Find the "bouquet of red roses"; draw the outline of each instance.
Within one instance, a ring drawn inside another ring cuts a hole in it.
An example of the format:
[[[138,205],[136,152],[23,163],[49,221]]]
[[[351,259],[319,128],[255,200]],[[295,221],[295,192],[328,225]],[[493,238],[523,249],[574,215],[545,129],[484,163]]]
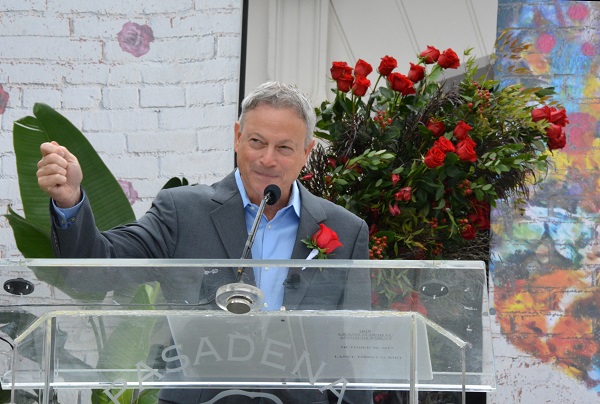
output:
[[[371,257],[377,259],[421,259],[430,258],[487,260],[489,240],[489,211],[497,200],[511,198],[517,205],[527,197],[529,187],[541,181],[549,165],[549,152],[564,147],[566,142],[564,129],[568,121],[566,111],[551,101],[552,90],[514,85],[501,88],[496,81],[474,76],[477,69],[469,50],[465,51],[465,73],[460,81],[442,80],[445,70],[458,68],[462,63],[452,48],[442,52],[430,45],[402,72],[398,70],[397,62],[392,56],[383,56],[374,75],[372,65],[360,59],[352,67],[345,62],[332,62],[331,77],[335,84],[333,101],[324,101],[317,110],[318,118],[316,136],[325,142],[315,150],[300,178],[308,189],[347,208],[366,220],[371,231]],[[524,47],[512,49],[517,55]]]

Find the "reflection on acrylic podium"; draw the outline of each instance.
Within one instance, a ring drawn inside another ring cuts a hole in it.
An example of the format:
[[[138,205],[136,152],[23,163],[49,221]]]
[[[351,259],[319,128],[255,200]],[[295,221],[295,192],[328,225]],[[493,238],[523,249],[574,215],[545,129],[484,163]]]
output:
[[[160,389],[219,389],[222,396],[259,392],[264,402],[282,402],[269,392],[275,389],[302,389],[329,390],[340,399],[351,390],[407,390],[415,404],[418,391],[463,391],[463,402],[466,391],[494,391],[495,380],[484,263],[472,261],[315,261],[293,260],[272,261],[250,260],[0,260],[3,289],[0,299],[0,334],[4,340],[0,354],[0,376],[3,390],[10,390],[13,403],[23,402],[23,397],[42,403],[65,402],[92,402],[92,395],[104,397],[105,402],[124,403],[128,398],[145,397],[150,403]],[[242,265],[250,274],[256,266],[287,272],[284,306],[279,310],[232,314],[217,307],[214,297],[217,289]],[[403,279],[401,294],[418,294],[419,304],[404,311],[370,307],[370,293],[385,293],[386,288],[397,290],[399,286],[382,284],[381,279]],[[344,304],[332,305],[328,298],[338,302],[342,296]],[[363,299],[359,304],[349,298]]]

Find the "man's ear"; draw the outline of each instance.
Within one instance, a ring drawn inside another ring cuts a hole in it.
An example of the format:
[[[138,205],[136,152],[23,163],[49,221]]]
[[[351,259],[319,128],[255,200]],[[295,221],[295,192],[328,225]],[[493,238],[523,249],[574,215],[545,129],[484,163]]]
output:
[[[241,136],[241,126],[239,121],[236,121],[234,125],[234,149],[238,143]]]
[[[305,165],[311,152],[316,142],[317,141],[313,138],[309,144],[305,149]]]

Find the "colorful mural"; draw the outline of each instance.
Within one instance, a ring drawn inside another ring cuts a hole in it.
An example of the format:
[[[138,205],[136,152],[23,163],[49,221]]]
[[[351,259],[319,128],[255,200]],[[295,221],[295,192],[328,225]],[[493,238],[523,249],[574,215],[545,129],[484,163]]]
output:
[[[542,189],[534,189],[521,215],[508,206],[499,207],[492,214],[493,238],[491,268],[494,290],[493,310],[503,336],[515,347],[542,362],[554,364],[556,368],[600,394],[600,270],[600,194],[600,3],[589,1],[515,1],[499,0],[498,33],[508,29],[519,42],[533,44],[519,63],[530,72],[525,75],[514,75],[506,68],[515,62],[499,55],[496,65],[496,78],[504,84],[519,82],[546,87],[555,87],[561,104],[566,108],[570,122],[567,126],[567,147],[550,155],[555,166],[544,182]]]

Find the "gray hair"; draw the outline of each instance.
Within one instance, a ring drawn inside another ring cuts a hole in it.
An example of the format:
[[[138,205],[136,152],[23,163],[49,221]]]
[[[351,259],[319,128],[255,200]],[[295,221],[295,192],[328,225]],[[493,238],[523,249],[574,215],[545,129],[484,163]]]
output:
[[[313,138],[316,122],[316,114],[307,96],[294,86],[278,82],[267,82],[260,85],[244,98],[241,107],[241,113],[239,118],[240,126],[243,129],[245,114],[261,105],[267,105],[274,108],[284,108],[294,110],[304,122],[306,127],[305,148],[309,145]]]

